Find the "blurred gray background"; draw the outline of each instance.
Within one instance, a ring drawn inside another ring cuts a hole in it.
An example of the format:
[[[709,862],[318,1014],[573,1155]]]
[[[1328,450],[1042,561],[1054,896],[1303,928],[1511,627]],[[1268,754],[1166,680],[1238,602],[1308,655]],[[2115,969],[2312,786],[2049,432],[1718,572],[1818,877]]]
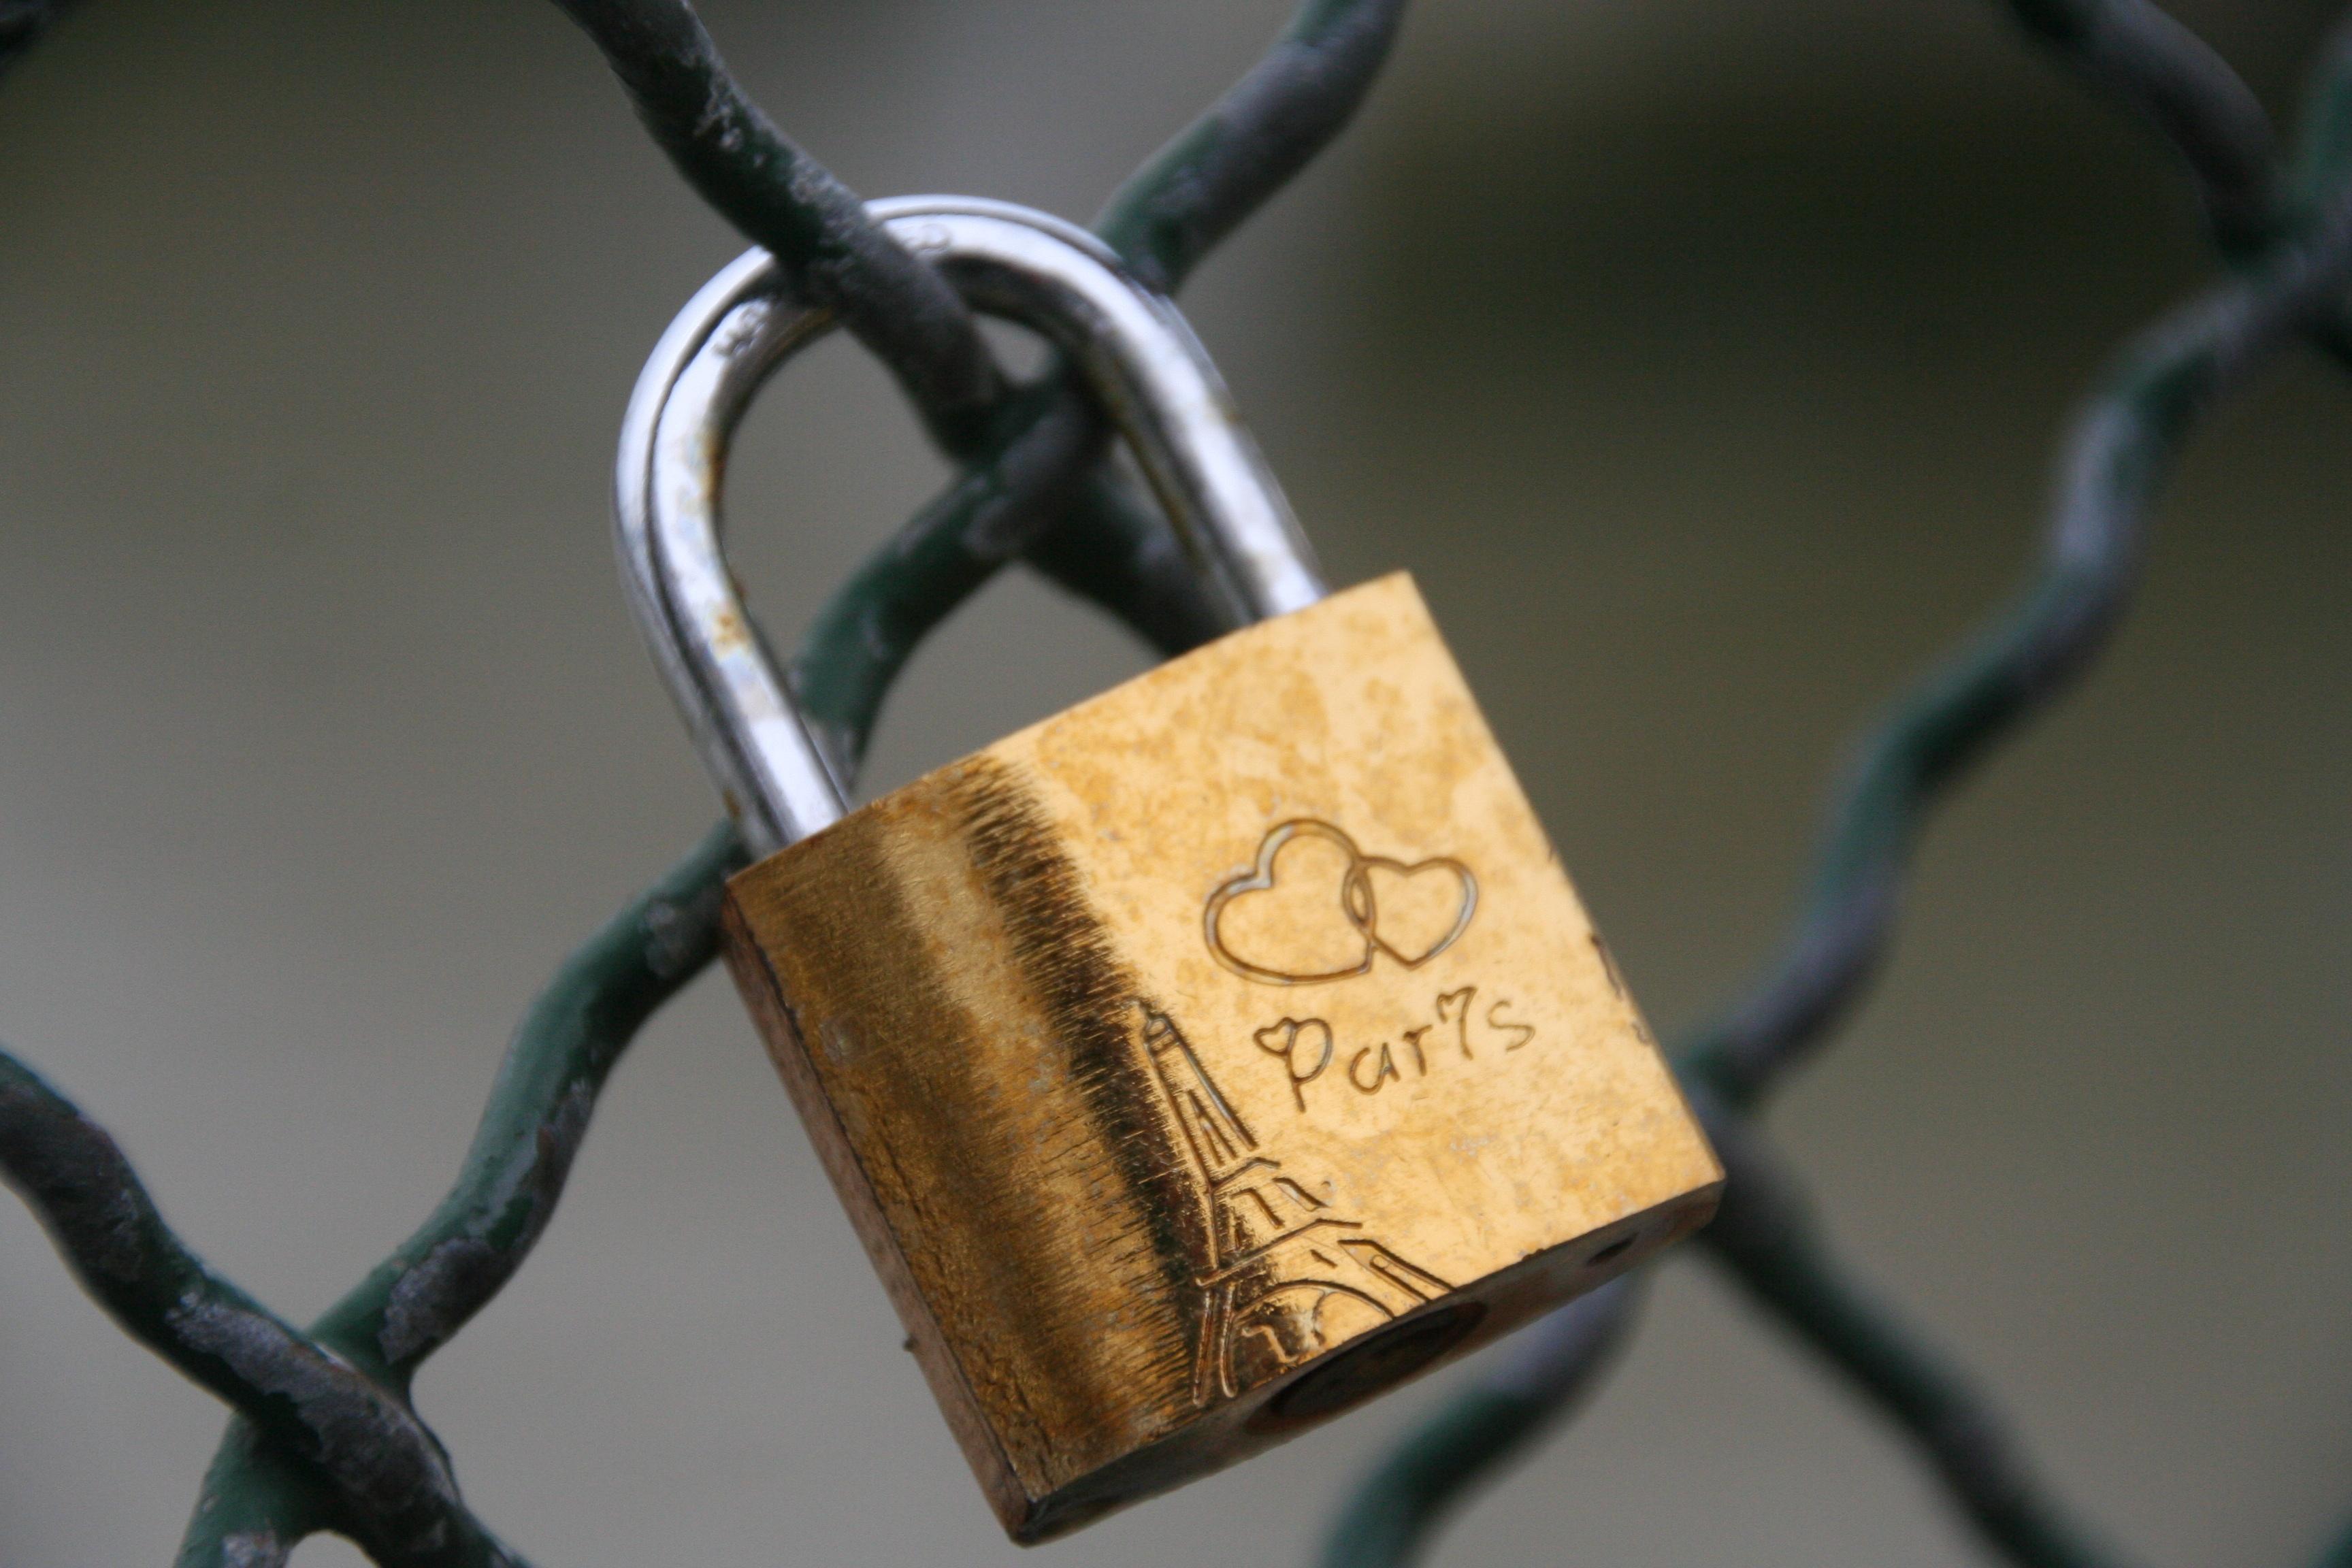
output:
[[[119,1134],[189,1240],[289,1316],[316,1312],[418,1220],[452,1176],[510,1025],[559,956],[691,842],[716,810],[621,605],[605,542],[608,454],[625,391],[667,316],[739,245],[650,149],[585,40],[530,0],[105,0],[71,18],[0,93],[0,1033]],[[1414,569],[1635,986],[1669,1032],[1726,999],[1770,949],[1833,765],[1856,726],[2010,588],[2031,551],[2058,424],[2118,337],[2206,276],[2189,203],[2162,152],[2018,43],[1990,0],[1444,0],[1423,10],[1356,132],[1204,272],[1188,301],[1339,581]],[[2295,361],[2206,428],[2160,512],[2142,601],[2082,692],[1979,776],[1929,837],[1883,989],[1773,1115],[1851,1258],[2003,1396],[2046,1470],[2117,1541],[2160,1565],[2291,1563],[2352,1508],[2352,384]],[[476,1508],[546,1568],[634,1563],[1301,1563],[1346,1480],[1443,1391],[1425,1382],[1246,1466],[1024,1556],[999,1538],[734,997],[714,976],[656,1020],[621,1070],[538,1258],[419,1384]],[[1604,1395],[1444,1538],[1444,1563],[1750,1565],[1981,1561],[1880,1423],[1693,1260],[1676,1260]],[[712,0],[707,16],[740,74],[782,123],[864,194],[969,190],[1083,216],[1281,26],[1286,0]],[[223,1419],[220,1407],[120,1335],[78,1292],[22,1208],[0,1201],[0,1564],[30,1568],[167,1562]],[[940,478],[883,376],[839,343],[794,368],[751,421],[731,489],[744,575],[780,637]],[[870,783],[898,782],[1142,667],[1125,636],[1015,574],[929,645],[891,704]],[[2281,108],[2331,6],[2287,0],[2179,3]],[[359,1561],[321,1541],[302,1568]]]

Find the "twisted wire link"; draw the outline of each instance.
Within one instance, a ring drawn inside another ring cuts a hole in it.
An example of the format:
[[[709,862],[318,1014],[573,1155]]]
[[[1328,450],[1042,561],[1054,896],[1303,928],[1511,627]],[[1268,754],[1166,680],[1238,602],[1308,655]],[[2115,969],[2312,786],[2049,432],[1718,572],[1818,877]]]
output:
[[[568,960],[525,1016],[491,1091],[484,1117],[453,1191],[423,1226],[311,1326],[311,1337],[405,1400],[418,1366],[494,1296],[520,1265],[550,1219],[604,1081],[644,1021],[715,955],[721,883],[744,859],[732,831],[720,827]],[[320,1514],[299,1458],[235,1418],[212,1467],[179,1559],[182,1568],[239,1565],[238,1538],[254,1534],[256,1515],[286,1547],[317,1528],[344,1529],[332,1512]],[[408,1560],[377,1553],[379,1563]]]
[[[861,565],[816,615],[795,662],[795,685],[806,717],[848,777],[861,758],[888,688],[922,637],[1011,560],[1025,552],[1045,574],[1118,615],[1164,653],[1180,652],[1231,628],[1223,607],[1211,596],[1164,520],[1098,467],[1104,436],[1095,406],[1058,364],[1045,379],[995,466],[970,469]],[[1405,0],[1307,0],[1275,46],[1209,110],[1154,157],[1112,197],[1094,228],[1138,275],[1164,290],[1179,287],[1200,259],[1298,171],[1349,122],[1387,58],[1402,22]]]
[[[2011,1433],[1987,1402],[1882,1303],[1873,1300],[1834,1260],[1797,1178],[1754,1122],[1701,1094],[1694,1098],[1727,1173],[1724,1202],[1706,1233],[1712,1252],[1769,1315],[1796,1331],[1908,1433],[1974,1526],[2012,1562],[2038,1568],[2103,1568],[2121,1561],[2045,1490]]]
[[[956,480],[854,574],[818,614],[794,667],[807,721],[846,776],[854,773],[890,683],[924,635],[1009,562],[1027,552],[1048,576],[1118,614],[1162,652],[1181,651],[1229,629],[1229,622],[1162,519],[1101,467],[1108,439],[1091,398],[1058,363],[1037,385],[1007,397],[960,300],[935,274],[868,220],[856,196],[775,130],[728,75],[712,42],[684,0],[558,0],[605,53],[655,138],[711,205],[787,264],[800,286],[897,370],[941,447],[962,464]],[[1390,50],[1404,0],[1307,0],[1286,32],[1234,89],[1121,187],[1097,226],[1141,278],[1170,289],[1220,240],[1307,163],[1350,118]]]
[[[745,858],[730,828],[713,831],[662,879],[627,906],[567,960],[522,1019],[496,1081],[454,1190],[415,1234],[292,1342],[299,1355],[331,1358],[405,1413],[415,1370],[492,1298],[521,1264],[549,1222],[604,1083],[642,1024],[716,955],[721,883]],[[351,1536],[386,1567],[495,1568],[522,1561],[494,1542],[458,1500],[454,1480],[434,1493],[356,1495],[313,1454],[290,1444],[264,1420],[269,1363],[257,1363],[248,1388],[212,1388],[238,1409],[214,1460],[178,1559],[180,1568],[260,1568],[281,1562],[301,1537],[325,1528]],[[387,1541],[377,1519],[396,1508],[426,1513],[436,1531]],[[363,1455],[373,1436],[354,1429],[346,1440]],[[152,1348],[150,1323],[125,1324]]]
[[[125,1328],[190,1378],[244,1410],[258,1430],[323,1473],[341,1492],[369,1504],[368,1542],[394,1556],[415,1558],[421,1544],[470,1523],[457,1508],[456,1484],[438,1445],[402,1402],[345,1360],[289,1326],[190,1253],[166,1227],[146,1190],[112,1139],[21,1063],[0,1055],[0,1171],[38,1215],[87,1291]],[[501,1561],[494,1542],[481,1535],[476,1542],[487,1562]]]
[[[778,130],[730,74],[709,34],[688,0],[556,0],[561,8],[598,45],[650,134],[693,188],[720,215],[777,258],[788,279],[813,303],[827,309],[898,376],[940,446],[959,458],[977,453],[1005,388],[962,298],[927,264],[908,252],[869,218],[859,197]]]
[[[2074,429],[2037,579],[2009,613],[1913,694],[1868,741],[1816,853],[1812,891],[1780,956],[1746,999],[1677,1052],[1676,1068],[1724,1157],[1729,1176],[1722,1211],[1699,1241],[1767,1312],[1795,1331],[1869,1396],[1924,1453],[1966,1517],[2010,1560],[2036,1568],[2092,1568],[2115,1561],[2035,1483],[2002,1419],[1835,1260],[1753,1114],[1766,1089],[1832,1029],[1863,988],[1890,938],[1902,874],[1926,814],[1968,765],[2060,692],[2095,651],[2130,590],[2147,502],[2198,415],[2297,331],[2331,352],[2352,283],[2352,16],[2329,37],[2307,98],[2292,184],[2244,166],[2251,149],[2269,145],[2258,106],[2219,57],[2170,18],[2141,4],[2049,5],[2011,0],[2022,20],[2158,123],[2204,184],[2209,216],[2263,192],[2262,252],[2242,258],[2240,276],[2166,318],[2128,346]],[[1444,1514],[1534,1442],[1554,1419],[1550,1407],[1583,1393],[1618,1342],[1560,1332],[1527,1352],[1532,1396],[1510,1401],[1475,1384],[1408,1436],[1345,1504],[1326,1543],[1326,1568],[1387,1568],[1414,1560]],[[2352,1553],[2350,1531],[2326,1562]],[[2238,244],[2215,220],[2216,245]]]
[[[1062,388],[1045,397],[1007,387],[959,294],[869,218],[856,195],[774,127],[728,71],[711,38],[686,0],[557,0],[604,53],[649,132],[691,185],[738,228],[778,258],[800,292],[832,313],[897,374],[936,443],[961,465],[951,490],[923,515],[941,520],[902,537],[893,579],[908,584],[897,614],[878,614],[861,637],[907,648],[1025,541],[1024,516],[1066,510],[1075,500],[1110,548],[1084,562],[1049,552],[1049,569],[1082,592],[1127,595],[1150,606],[1139,617],[1156,643],[1186,646],[1223,629],[1180,557],[1161,546],[1166,528],[1114,485],[1090,478],[1106,439],[1088,401]],[[810,716],[821,741],[842,760],[862,752],[821,701]],[[957,580],[968,552],[991,563],[963,588],[913,586]],[[867,711],[878,708],[887,676],[871,689]]]
[[[348,1535],[389,1568],[521,1568],[521,1563],[465,1509],[442,1447],[409,1407],[415,1370],[490,1299],[523,1260],[549,1220],[604,1082],[642,1023],[715,955],[721,881],[744,858],[730,829],[720,828],[574,953],[526,1015],[501,1069],[456,1188],[424,1226],[306,1331],[292,1328],[205,1266],[173,1235],[113,1140],[15,1058],[0,1050],[0,1174],[31,1206],[81,1282],[127,1331],[237,1411],[209,1471],[179,1562],[184,1568],[276,1568],[302,1537],[326,1528]]]
[[[372,1548],[407,1557],[419,1543],[463,1528],[455,1483],[438,1446],[408,1409],[350,1363],[289,1326],[205,1266],[177,1241],[112,1138],[19,1061],[0,1052],[0,1173],[37,1214],[87,1291],[125,1329],[191,1379],[247,1412],[257,1429],[321,1471],[336,1491],[384,1505],[365,1523]]]

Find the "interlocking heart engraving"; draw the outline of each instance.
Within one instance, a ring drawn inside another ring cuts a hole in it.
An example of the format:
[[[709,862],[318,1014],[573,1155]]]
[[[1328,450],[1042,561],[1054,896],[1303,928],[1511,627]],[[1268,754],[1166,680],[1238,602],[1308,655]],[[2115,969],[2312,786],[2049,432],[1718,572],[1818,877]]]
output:
[[[1476,879],[1465,864],[1446,856],[1410,862],[1364,854],[1346,832],[1320,819],[1298,817],[1277,825],[1263,837],[1252,866],[1213,889],[1203,910],[1203,930],[1209,951],[1227,969],[1261,984],[1287,984],[1330,983],[1369,973],[1381,954],[1407,969],[1419,968],[1451,947],[1470,925],[1479,899]],[[1305,871],[1286,889],[1276,862],[1292,846],[1301,846],[1308,859],[1324,862],[1323,875]]]

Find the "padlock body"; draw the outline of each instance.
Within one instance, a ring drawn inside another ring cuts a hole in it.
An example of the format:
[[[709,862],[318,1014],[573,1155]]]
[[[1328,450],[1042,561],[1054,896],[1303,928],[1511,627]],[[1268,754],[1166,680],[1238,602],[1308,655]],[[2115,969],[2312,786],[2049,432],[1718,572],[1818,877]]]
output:
[[[1705,1222],[1722,1173],[1409,578],[1401,573],[1225,637],[891,794],[737,876],[729,889],[729,961],[956,1433],[1007,1531],[1033,1542],[1229,1463],[1595,1287]]]

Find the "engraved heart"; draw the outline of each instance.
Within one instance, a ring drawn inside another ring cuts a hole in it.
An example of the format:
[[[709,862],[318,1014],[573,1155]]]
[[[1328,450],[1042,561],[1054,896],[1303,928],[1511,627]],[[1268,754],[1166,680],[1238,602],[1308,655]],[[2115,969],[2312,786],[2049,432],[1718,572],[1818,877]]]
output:
[[[1206,942],[1220,963],[1248,978],[1278,985],[1331,982],[1367,973],[1381,952],[1408,969],[1419,967],[1452,946],[1472,921],[1479,895],[1475,879],[1465,864],[1441,856],[1412,863],[1362,853],[1346,833],[1326,822],[1303,817],[1279,824],[1263,838],[1254,866],[1218,887],[1211,895],[1203,914]]]
[[[1277,825],[1262,841],[1253,868],[1217,888],[1204,909],[1204,934],[1213,956],[1233,971],[1263,983],[1287,984],[1335,981],[1369,971],[1378,942],[1349,912],[1345,902],[1362,859],[1352,840],[1337,827],[1309,818]]]
[[[1467,866],[1449,858],[1434,858],[1409,865],[1387,858],[1361,857],[1345,891],[1349,915],[1377,948],[1409,969],[1417,968],[1452,946],[1468,926],[1475,911],[1478,887]]]

